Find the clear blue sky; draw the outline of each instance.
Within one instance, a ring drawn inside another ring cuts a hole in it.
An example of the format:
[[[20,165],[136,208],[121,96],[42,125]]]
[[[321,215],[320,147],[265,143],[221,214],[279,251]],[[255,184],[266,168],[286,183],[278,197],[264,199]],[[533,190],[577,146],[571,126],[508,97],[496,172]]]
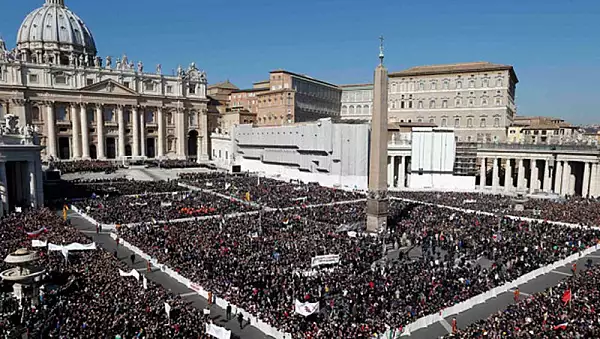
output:
[[[258,0],[169,0],[65,0],[67,5],[81,17],[92,30],[101,56],[127,54],[130,60],[142,60],[148,70],[161,63],[165,72],[193,61],[206,72],[211,83],[229,79],[240,87],[249,87],[252,82],[266,79],[270,70],[280,68],[307,74],[336,84],[371,82],[373,68],[377,65],[378,35],[386,36],[386,63],[391,72],[417,65],[473,61],[487,61],[514,65],[520,81],[517,88],[518,114],[523,115],[548,115],[559,116],[576,123],[600,123],[600,111],[597,101],[600,89],[600,0],[514,0],[492,1],[470,0],[381,0],[377,1],[341,0],[268,1]],[[45,0],[2,0],[0,4],[0,32],[10,47],[14,46],[17,31],[25,15],[42,4]]]

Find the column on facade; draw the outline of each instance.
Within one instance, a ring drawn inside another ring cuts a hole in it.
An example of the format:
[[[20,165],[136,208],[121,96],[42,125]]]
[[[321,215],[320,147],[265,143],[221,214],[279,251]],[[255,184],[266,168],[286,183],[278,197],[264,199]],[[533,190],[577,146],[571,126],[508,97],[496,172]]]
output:
[[[98,104],[95,109],[97,128],[96,126],[97,134],[97,150],[96,148],[97,155],[97,159],[105,159],[105,144],[104,127],[104,123],[102,105]]]
[[[164,156],[165,134],[165,126],[163,111],[162,107],[158,107],[157,109],[158,129],[158,143],[157,147],[158,151],[157,154],[159,158],[165,157]]]
[[[54,108],[54,103],[50,102],[51,103],[47,103],[47,117],[46,121],[47,127],[47,136],[46,153],[47,155],[56,159],[57,157],[57,143],[56,124],[56,120]]]
[[[79,104],[72,104],[70,107],[70,115],[72,126],[72,150],[73,158],[77,159],[81,159],[81,139],[80,141],[81,128],[79,108]]]
[[[145,108],[143,108],[139,110],[140,120],[140,156],[145,157],[147,153],[146,150],[146,135],[145,116],[145,112],[146,112]]]
[[[125,129],[124,110],[123,112],[124,107],[120,104],[117,108],[118,130],[118,154],[121,158],[125,157]]]
[[[481,158],[480,169],[480,188],[482,191],[485,187],[486,181],[486,158],[484,157]]]
[[[598,177],[600,173],[598,171],[598,163],[592,163],[591,168],[590,189],[590,198],[594,198],[598,196],[599,187],[598,186]]]
[[[30,205],[33,209],[34,208],[38,205],[36,193],[37,193],[37,189],[36,170],[35,162],[36,161],[32,160],[28,162],[29,186],[29,207]]]
[[[404,188],[406,187],[406,165],[408,157],[406,156],[401,156],[397,159],[399,160],[398,165],[398,180],[397,187]]]
[[[530,181],[529,194],[534,193],[537,188],[538,178],[539,177],[537,165],[537,159],[531,159],[530,162],[530,170],[531,172],[530,177]]]
[[[80,104],[80,113],[81,131],[82,153],[82,158],[87,160],[90,159],[90,153],[89,130],[89,125],[87,113],[87,104]]]
[[[139,121],[138,108],[134,105],[131,112],[132,118],[132,126],[133,124],[132,133],[133,133],[132,138],[133,138],[132,153],[133,156],[140,156],[140,147],[139,142],[140,138],[139,127],[140,126]]]
[[[517,182],[517,190],[522,190],[524,185],[525,171],[523,163],[523,159],[518,159],[518,163]]]
[[[513,188],[512,175],[512,168],[511,161],[513,161],[509,158],[510,159],[506,159],[505,171],[504,188],[506,192],[511,191]]]
[[[388,187],[390,188],[394,187],[394,179],[394,156],[388,156],[387,176]]]
[[[8,209],[8,190],[7,183],[6,164],[4,160],[0,160],[0,213],[0,217],[4,215],[5,211],[9,210]]]
[[[205,112],[201,112],[199,116],[200,121],[199,125],[200,127],[200,131],[199,135],[203,135],[200,139],[201,143],[201,147],[198,148],[198,159],[208,160],[210,152],[209,146],[209,142],[210,134],[208,123],[208,114]]]
[[[498,159],[499,158],[495,157],[491,160],[493,161],[492,168],[492,189],[494,192],[498,189],[499,179],[499,172]]]
[[[589,187],[590,189],[590,181],[591,163],[585,162],[583,162],[584,168],[583,178],[582,189],[582,196],[583,198],[587,198],[590,192]]]
[[[562,182],[562,174],[563,162],[557,160],[556,162],[555,171],[554,192],[556,194],[561,194]]]
[[[570,183],[571,167],[568,161],[564,161],[564,163],[562,173],[561,195],[569,195],[570,191]]]
[[[550,166],[550,162],[547,158],[544,162],[544,170],[542,186],[543,192],[549,193],[550,191],[550,184],[551,180],[549,166]]]
[[[176,149],[178,158],[186,158],[186,143],[185,118],[185,110],[181,109],[180,111],[178,108],[176,115],[177,142]]]

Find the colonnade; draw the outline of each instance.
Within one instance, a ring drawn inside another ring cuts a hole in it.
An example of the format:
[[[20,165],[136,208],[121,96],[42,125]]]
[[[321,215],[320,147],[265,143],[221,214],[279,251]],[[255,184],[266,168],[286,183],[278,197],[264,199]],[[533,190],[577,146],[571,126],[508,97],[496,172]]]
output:
[[[122,158],[126,156],[126,146],[130,144],[132,157],[142,157],[147,155],[146,143],[148,123],[155,123],[157,139],[154,157],[163,158],[167,153],[172,152],[179,158],[185,158],[187,154],[187,132],[185,110],[176,110],[173,121],[167,122],[175,125],[175,136],[168,137],[166,131],[165,113],[162,107],[152,108],[155,113],[155,122],[146,121],[145,108],[133,105],[113,105],[116,109],[116,123],[118,130],[116,153],[117,158]],[[72,159],[90,159],[90,145],[91,147],[89,128],[95,128],[97,137],[96,154],[96,159],[106,159],[106,123],[115,121],[105,121],[103,104],[72,103],[68,107],[72,132],[70,136],[72,141]],[[46,154],[56,159],[58,155],[56,108],[54,102],[45,102],[46,114]],[[201,137],[197,141],[197,157],[208,153]],[[95,108],[94,125],[89,125],[87,109],[91,106]],[[171,149],[166,144],[172,140],[176,140],[177,144]],[[126,122],[126,110],[130,111],[132,121]],[[127,133],[128,126],[131,125],[131,132]]]
[[[10,161],[10,159],[4,157],[0,159],[0,217],[4,216],[9,210],[10,205],[18,205],[21,207],[38,207],[43,205],[43,181],[41,169],[41,161],[38,157],[27,161]],[[9,188],[14,192],[9,195]],[[10,196],[17,201],[10,201]]]
[[[549,156],[540,158],[516,158],[494,157],[479,157],[480,165],[479,174],[480,180],[478,189],[483,190],[490,186],[493,192],[510,192],[514,191],[529,194],[537,192],[554,193],[563,196],[580,195],[584,197],[600,197],[600,171],[598,160],[572,159],[560,157]],[[502,187],[500,181],[500,169],[504,169],[504,178]],[[488,173],[491,166],[491,180],[488,180]]]
[[[407,174],[408,165],[410,162],[410,156],[388,156],[388,161],[387,180],[389,188],[402,188],[407,187],[408,183],[409,176]]]

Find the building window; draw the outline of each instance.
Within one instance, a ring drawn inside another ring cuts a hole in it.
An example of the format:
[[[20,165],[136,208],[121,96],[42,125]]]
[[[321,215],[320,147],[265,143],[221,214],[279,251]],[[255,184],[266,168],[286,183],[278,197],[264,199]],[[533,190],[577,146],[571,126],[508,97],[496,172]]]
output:
[[[460,118],[455,118],[454,125],[454,127],[458,127],[456,128],[460,127]]]
[[[173,116],[171,112],[169,112],[166,114],[166,118],[167,124],[172,125],[173,123]]]
[[[406,85],[405,83],[401,83],[400,86],[400,92],[405,92],[406,90]]]
[[[221,159],[222,157],[222,152],[220,149],[218,152],[218,158]]]
[[[429,108],[432,109],[436,108],[435,107],[435,100],[431,100],[429,104]]]
[[[424,108],[423,105],[423,101],[418,101],[418,109],[423,109]]]
[[[363,115],[368,115],[370,114],[369,110],[370,111],[369,107],[370,106],[366,105],[364,106],[363,107]]]
[[[456,87],[457,89],[461,89],[462,87],[462,81],[457,81],[456,83]]]
[[[172,93],[173,91],[173,87],[171,85],[167,85],[169,86],[166,86],[166,92],[168,93]]]
[[[55,83],[58,84],[65,85],[67,82],[66,76],[62,75],[59,75],[55,76]]]
[[[485,98],[483,98],[482,101],[482,106],[487,106],[488,104],[488,100]]]
[[[144,85],[145,87],[145,91],[154,91],[154,83],[150,82],[146,82]]]
[[[473,126],[473,120],[472,118],[468,118],[467,121],[467,126],[468,128],[472,128]]]
[[[422,118],[418,118],[417,120],[420,124],[421,122],[422,124],[423,120]]]
[[[413,103],[414,102],[410,101],[408,103],[408,108],[413,108]]]
[[[490,87],[489,86],[489,81],[488,79],[484,79],[482,84],[484,88]]]
[[[29,81],[33,83],[37,83],[38,82],[38,78],[37,74],[30,74],[29,77]]]
[[[95,109],[93,108],[88,108],[86,111],[88,122],[95,122]]]
[[[405,103],[406,102],[402,101],[400,103],[400,108],[403,109],[405,108]]]
[[[443,85],[443,89],[448,90],[449,88],[449,82],[448,80],[444,80]]]
[[[486,126],[486,118],[481,118],[480,125],[481,128],[485,128]]]
[[[229,151],[225,151],[225,159],[228,160],[229,159],[228,152]]]
[[[470,98],[468,103],[469,107],[473,107],[474,105],[474,99]]]
[[[456,107],[460,107],[461,105],[461,99],[459,98],[458,97],[455,101],[455,105]]]
[[[349,109],[349,113],[351,114],[355,114],[355,108],[352,104]]]
[[[130,88],[130,82],[126,81],[122,84],[126,87],[129,88]]]
[[[432,89],[430,90],[436,90],[436,82],[431,82],[430,88]]]
[[[89,86],[93,85],[94,83],[94,79],[86,79],[86,85]]]
[[[448,102],[447,100],[443,100],[442,103],[442,108],[447,108],[448,106]]]
[[[500,127],[500,118],[496,117],[494,119],[494,127]]]
[[[67,109],[65,105],[57,105],[56,108],[56,120],[59,121],[67,121]]]
[[[410,82],[412,83],[409,83],[409,91],[412,91],[410,92],[414,91],[414,82]]]
[[[475,82],[474,80],[470,80],[469,83],[469,88],[474,88],[475,86]]]
[[[423,91],[425,88],[424,83],[420,82],[422,83],[419,83],[419,90]]]
[[[447,127],[447,120],[446,118],[442,118],[441,123],[441,127]]]
[[[502,104],[502,99],[500,98],[496,98],[495,101],[496,106],[501,106]]]
[[[341,114],[344,115],[346,115],[348,113],[348,109],[347,106],[343,105],[345,106],[342,106]]]
[[[39,107],[33,107],[32,110],[32,120],[35,121],[40,121],[40,111]],[[2,106],[0,103],[0,116],[2,113]]]
[[[392,86],[392,93],[396,93],[397,92],[397,88],[396,83],[393,83]]]
[[[497,79],[496,82],[496,87],[502,87],[502,79]]]
[[[189,87],[189,89],[188,93],[191,94],[196,94],[196,85],[194,84],[190,84]]]
[[[435,123],[435,119],[434,118],[430,118],[429,120],[429,124],[430,123],[434,124]]]
[[[113,108],[109,107],[105,107],[104,110],[103,114],[104,118],[104,121],[109,122],[114,122],[114,112]]]

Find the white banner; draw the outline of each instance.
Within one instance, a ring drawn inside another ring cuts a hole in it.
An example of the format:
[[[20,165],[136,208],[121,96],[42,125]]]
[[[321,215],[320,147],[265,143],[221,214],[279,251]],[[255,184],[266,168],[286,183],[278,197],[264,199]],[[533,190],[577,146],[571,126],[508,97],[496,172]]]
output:
[[[91,250],[96,250],[96,244],[94,243],[89,244],[85,245],[78,243],[74,243],[67,245],[61,245],[51,244],[52,243],[48,244],[48,250],[51,251],[63,251],[63,249],[69,251]]]
[[[314,303],[307,303],[309,302],[302,303],[296,299],[295,304],[295,312],[306,317],[310,315],[319,311],[319,304],[318,302]]]
[[[164,303],[165,307],[165,311],[167,315],[168,318],[170,318],[170,316],[171,306],[167,303],[166,302]]]
[[[47,241],[33,240],[32,241],[32,247],[46,247],[47,245]]]
[[[148,282],[146,276],[142,276],[143,280],[143,287],[146,291],[148,288],[148,284],[147,286]]]
[[[129,272],[125,272],[120,269],[119,268],[119,273],[121,277],[131,276],[135,277],[139,282],[140,278],[140,275],[138,271],[134,269],[133,270]]]
[[[161,202],[161,207],[170,207],[172,206],[172,202]]]
[[[206,333],[213,336],[214,337],[220,339],[230,339],[231,335],[231,331],[228,330],[222,327],[212,324],[207,324],[205,325],[206,329]]]
[[[335,264],[339,263],[340,259],[339,254],[334,254],[336,255],[324,255],[313,257],[311,260],[311,267],[314,267],[322,265],[331,264]]]

